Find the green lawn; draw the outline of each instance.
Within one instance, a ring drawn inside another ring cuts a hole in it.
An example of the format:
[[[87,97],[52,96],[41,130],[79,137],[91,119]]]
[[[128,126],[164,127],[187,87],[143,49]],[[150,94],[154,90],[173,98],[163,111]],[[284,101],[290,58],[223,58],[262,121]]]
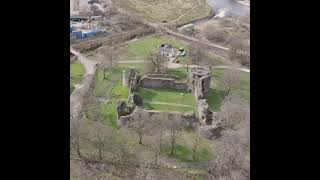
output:
[[[168,105],[158,104],[144,103],[144,108],[146,109],[153,110],[157,110],[169,112],[173,111],[184,112],[184,113],[188,112],[192,112],[194,111],[194,107],[186,107],[180,106]]]
[[[148,38],[140,39],[136,41],[130,43],[126,46],[122,47],[122,52],[121,52],[119,60],[125,61],[136,60],[146,60],[150,53],[154,50],[158,49],[159,45],[165,43],[169,43],[173,45],[174,47],[178,48],[183,47],[187,53],[186,54],[185,56],[179,56],[177,59],[181,62],[179,63],[184,64],[188,63],[192,65],[191,58],[188,54],[188,43],[175,39],[171,37],[163,36],[154,36]],[[206,60],[210,60],[214,61],[217,65],[221,65],[225,64],[223,58],[211,52],[209,52],[205,55],[204,59]]]
[[[138,92],[142,97],[145,102],[146,108],[149,109],[165,111],[172,111],[187,112],[191,112],[195,110],[195,99],[192,93],[188,92],[185,92],[177,90],[170,89],[150,88],[139,88]],[[176,105],[174,104],[178,104],[187,105],[191,107],[181,106]],[[164,103],[173,103],[171,104],[157,104],[157,102]],[[151,103],[147,103],[150,102],[154,102],[155,104]]]
[[[249,102],[250,100],[250,73],[245,72],[241,72],[240,75],[240,86],[237,88],[233,90],[233,92],[243,98]],[[223,74],[226,70],[227,69],[217,69],[213,70],[213,77],[217,79],[219,79]]]
[[[85,69],[83,65],[79,62],[78,61],[74,63],[71,65],[71,74],[72,78],[74,75],[74,77],[79,76],[83,76],[85,73]]]
[[[160,45],[167,42],[178,48],[182,47],[186,48],[187,44],[181,41],[176,40],[172,38],[170,38],[159,36],[153,36],[155,37],[146,38],[135,41],[128,44],[123,51],[123,52],[120,56],[120,60],[145,60],[148,56],[153,50],[158,49],[159,45]],[[186,60],[191,58],[189,56],[185,56],[183,57],[179,57],[180,60]]]
[[[181,136],[177,139],[177,143],[174,150],[174,154],[172,157],[170,154],[171,150],[171,146],[169,143],[165,144],[163,150],[169,157],[174,158],[178,161],[180,162],[204,162],[209,160],[211,153],[208,151],[212,148],[210,148],[210,144],[213,142],[200,136],[198,141],[198,145],[196,155],[196,160],[194,161],[192,158],[192,152],[193,142],[195,135],[194,131],[185,131],[185,130],[181,132]]]
[[[116,109],[117,101],[121,99],[127,99],[129,93],[128,88],[122,86],[122,76],[123,70],[127,70],[131,67],[135,67],[139,72],[144,73],[144,66],[141,64],[134,65],[126,64],[119,64],[106,72],[106,79],[103,79],[103,70],[98,70],[96,74],[95,82],[95,86],[93,90],[93,96],[101,98],[106,98],[110,100],[107,103],[99,105],[98,107],[88,108],[89,114],[97,113],[94,108],[98,108],[100,113],[103,117],[104,123],[111,126],[115,128],[117,127],[117,120]]]
[[[184,68],[171,69],[169,69],[168,68],[167,73],[171,75],[177,76],[178,80],[186,80],[187,76],[187,69],[183,67]]]
[[[106,79],[103,79],[103,70],[101,70],[97,71],[96,76],[96,84],[93,91],[93,95],[96,97],[106,97],[109,99],[108,103],[104,104],[101,105],[101,113],[104,118],[103,118],[105,123],[113,127],[117,127],[117,123],[116,106],[118,100],[123,99],[127,99],[129,93],[128,88],[122,86],[122,71],[124,70],[128,70],[128,69],[133,66],[126,64],[121,64],[106,72]],[[137,70],[142,71],[143,71],[142,66],[135,66]]]
[[[189,105],[193,107],[195,106],[195,99],[192,93],[188,92],[185,92],[177,90],[170,89],[150,88],[139,88],[138,92],[143,98],[143,100],[148,101],[164,102],[171,103],[181,104],[185,105]],[[183,93],[183,95],[180,94]]]
[[[221,102],[222,99],[221,98],[222,92],[219,91],[215,89],[210,89],[208,94],[206,98],[207,100],[207,102],[209,106],[212,111],[218,111],[220,110]]]
[[[85,73],[85,70],[83,65],[77,61],[78,62],[76,62],[72,64],[71,65],[71,69],[70,86],[70,95],[71,95],[74,89],[75,84],[77,84],[81,83],[82,80]]]
[[[139,72],[143,74],[144,72],[144,65],[142,64],[137,64],[133,65],[127,64],[118,64],[117,66],[107,71],[105,77],[106,75],[106,79],[103,79],[103,70],[101,70],[97,71],[96,76],[96,82],[95,87],[93,91],[93,95],[97,97],[102,97],[107,96],[111,89],[115,84],[117,81],[122,82],[122,78],[123,70],[127,70],[126,71],[131,67],[135,67]]]
[[[208,150],[204,148],[200,148],[198,149],[196,154],[197,158],[195,161],[193,161],[192,156],[193,153],[192,152],[191,148],[189,148],[184,145],[180,144],[176,144],[174,149],[174,153],[175,152],[173,156],[170,155],[171,150],[171,146],[168,144],[167,143],[165,147],[164,145],[164,152],[170,156],[168,157],[172,157],[176,159],[180,162],[199,162],[206,161],[209,159],[209,152]]]

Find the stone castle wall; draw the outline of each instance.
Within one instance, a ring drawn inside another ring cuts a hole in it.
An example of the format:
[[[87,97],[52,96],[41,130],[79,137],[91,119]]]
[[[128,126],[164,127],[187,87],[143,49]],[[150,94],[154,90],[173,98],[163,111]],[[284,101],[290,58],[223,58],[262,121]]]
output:
[[[129,121],[133,121],[138,120],[135,118],[140,117],[149,118],[154,115],[165,114],[167,114],[169,117],[170,119],[170,116],[175,116],[171,118],[180,118],[183,123],[184,127],[193,127],[195,123],[198,123],[198,121],[196,117],[195,117],[193,113],[189,113],[173,112],[166,112],[150,110],[143,109],[139,108],[135,108],[135,109],[130,115],[120,116],[118,120],[119,123],[117,124],[120,126],[126,126]]]
[[[183,82],[179,82],[172,78],[153,77],[152,77],[147,76],[143,76],[140,81],[140,85],[141,87],[150,88],[160,88],[173,89],[177,90],[190,91],[189,89],[189,85],[188,84]]]

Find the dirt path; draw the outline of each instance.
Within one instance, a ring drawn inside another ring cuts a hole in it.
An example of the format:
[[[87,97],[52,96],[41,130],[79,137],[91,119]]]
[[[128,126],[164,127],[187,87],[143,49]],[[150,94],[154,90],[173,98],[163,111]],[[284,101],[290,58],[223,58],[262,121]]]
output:
[[[186,67],[187,65],[176,63],[168,63],[168,68],[171,69],[175,69],[183,67]],[[231,66],[219,65],[217,66],[212,66],[213,69],[229,69],[233,68]],[[250,69],[242,68],[234,68],[237,70],[245,72],[250,73]],[[197,65],[190,65],[187,67],[191,68],[196,67],[201,67]]]
[[[179,20],[188,13],[199,6],[200,5],[200,1],[198,0],[198,5],[194,6],[194,7],[187,11],[183,14],[181,15],[176,19],[173,21],[178,21]]]
[[[132,64],[130,63],[135,64],[142,64],[146,61],[142,60],[125,60],[121,61],[117,61],[117,63],[122,64]]]
[[[70,97],[70,113],[71,117],[76,118],[78,118],[83,106],[84,101],[84,97],[88,92],[95,73],[97,66],[98,63],[90,60],[71,47],[70,48],[70,52],[77,56],[81,64],[83,64],[86,72],[84,76],[84,78],[82,82],[79,86],[76,86],[72,93]]]
[[[142,60],[128,60],[126,61],[119,61],[116,63],[123,64],[142,64],[146,61]],[[169,69],[175,69],[183,67],[184,67],[188,66],[183,64],[170,62],[166,64]],[[211,68],[216,69],[229,69],[233,68],[231,66],[219,65],[218,66],[214,66]],[[244,68],[236,68],[237,70],[245,72],[250,73],[250,69]],[[196,67],[200,67],[197,65],[189,65],[189,68]]]
[[[71,47],[70,48],[70,52],[77,56],[79,61],[80,61],[80,63],[84,65],[86,72],[85,76],[86,75],[90,74],[94,74],[96,66],[99,63],[91,60],[90,60],[86,57],[80,54],[81,53],[75,50]]]

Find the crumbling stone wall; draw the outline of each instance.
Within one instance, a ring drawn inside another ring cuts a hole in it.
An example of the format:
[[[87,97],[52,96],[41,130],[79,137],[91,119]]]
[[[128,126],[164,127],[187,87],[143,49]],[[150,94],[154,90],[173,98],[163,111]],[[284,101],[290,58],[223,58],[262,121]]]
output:
[[[130,91],[130,94],[136,91],[137,91],[141,77],[141,76],[137,70],[133,67],[129,67],[131,68],[126,72],[127,71],[123,71],[123,86],[128,87]]]
[[[200,99],[202,99],[208,94],[210,86],[211,78],[211,76],[209,68],[203,67],[194,67],[193,69],[192,67],[188,74],[188,81],[190,85],[191,90],[194,92],[196,92],[196,99],[199,99],[197,97],[201,97]]]
[[[213,112],[210,110],[205,98],[208,94],[210,86],[211,80],[211,74],[209,68],[203,67],[193,67],[188,74],[188,81],[190,88],[194,93],[194,95],[196,100],[199,116],[200,124],[203,125],[211,125],[213,120]]]
[[[148,110],[140,108],[136,107],[133,112],[129,115],[120,116],[118,120],[119,123],[117,124],[120,126],[125,126],[129,121],[133,121],[137,120],[134,118],[138,117],[142,117],[138,115],[141,114],[145,115],[143,117],[149,118],[153,115],[157,115],[163,113],[167,113],[170,119],[170,116],[174,116],[175,118],[179,118],[184,123],[182,123],[184,127],[192,127],[196,125],[193,125],[198,123],[198,121],[196,117],[195,117],[193,113],[189,113],[171,112],[164,112],[160,111]]]
[[[187,83],[183,82],[179,82],[172,78],[153,77],[148,76],[143,76],[140,81],[140,85],[141,87],[150,88],[163,88],[181,90],[186,91],[190,91],[189,85]]]

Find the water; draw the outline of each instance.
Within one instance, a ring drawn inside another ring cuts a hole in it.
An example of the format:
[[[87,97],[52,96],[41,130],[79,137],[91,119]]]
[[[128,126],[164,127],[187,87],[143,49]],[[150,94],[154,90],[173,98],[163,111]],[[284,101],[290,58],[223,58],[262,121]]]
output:
[[[216,11],[216,15],[213,18],[221,18],[227,15],[236,16],[240,16],[249,17],[250,15],[250,7],[247,6],[239,3],[234,2],[231,0],[207,0],[207,3]],[[189,24],[187,24],[178,28],[180,30],[181,30],[190,25],[190,24],[197,25],[201,24],[211,19],[211,18],[205,18],[203,19],[197,20]]]
[[[250,7],[243,5],[239,3],[237,3],[231,0],[207,0],[207,2],[219,15],[222,11],[226,11],[222,13],[224,13],[230,15],[240,16],[244,16],[249,17],[250,15]]]

